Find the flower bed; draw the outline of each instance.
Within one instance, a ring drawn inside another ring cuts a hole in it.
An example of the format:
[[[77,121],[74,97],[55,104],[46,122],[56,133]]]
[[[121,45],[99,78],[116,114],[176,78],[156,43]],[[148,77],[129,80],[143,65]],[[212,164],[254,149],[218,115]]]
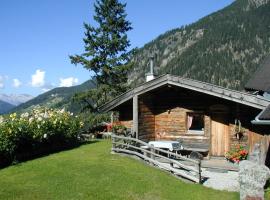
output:
[[[244,146],[240,145],[237,145],[225,154],[226,159],[234,163],[238,163],[242,160],[246,160],[248,155],[248,151],[246,150]]]
[[[15,113],[5,117],[0,116],[0,166],[5,166],[13,162],[32,158],[33,157],[63,149],[76,144],[79,138],[79,132],[82,125],[83,125],[77,117],[74,117],[72,113],[61,110],[44,109],[41,108],[35,109],[30,113],[24,113],[19,116]]]

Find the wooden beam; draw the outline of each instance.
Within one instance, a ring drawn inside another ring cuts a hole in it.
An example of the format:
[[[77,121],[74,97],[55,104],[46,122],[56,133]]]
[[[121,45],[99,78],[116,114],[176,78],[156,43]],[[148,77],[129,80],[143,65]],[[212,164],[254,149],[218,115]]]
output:
[[[114,121],[114,112],[112,110],[111,115],[111,125],[113,125]]]
[[[137,140],[138,138],[138,95],[134,95],[133,98],[133,132],[135,133]]]

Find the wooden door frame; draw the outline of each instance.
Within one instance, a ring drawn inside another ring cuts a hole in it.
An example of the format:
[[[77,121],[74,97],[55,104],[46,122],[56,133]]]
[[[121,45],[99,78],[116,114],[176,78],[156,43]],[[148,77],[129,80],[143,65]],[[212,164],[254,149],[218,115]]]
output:
[[[224,122],[227,122],[223,125],[226,125],[228,129],[228,133],[227,133],[229,138],[228,139],[227,144],[226,144],[229,151],[230,143],[230,131],[229,127],[230,129],[229,122],[229,115],[228,117],[229,113],[227,112],[211,112],[210,117],[211,121],[210,119],[210,138],[209,155],[212,156],[216,156],[218,155],[213,155],[212,149],[213,151],[213,145],[212,141],[213,133],[212,126],[213,128],[212,124],[213,126],[212,122],[216,120],[213,120],[213,115],[221,115],[225,116],[224,118]],[[226,154],[222,155],[225,156],[225,155]]]

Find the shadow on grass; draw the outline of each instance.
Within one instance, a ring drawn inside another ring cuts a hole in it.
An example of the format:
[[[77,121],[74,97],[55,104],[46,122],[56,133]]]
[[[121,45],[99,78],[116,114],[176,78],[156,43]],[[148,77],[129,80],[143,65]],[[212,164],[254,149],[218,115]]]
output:
[[[89,141],[84,141],[78,142],[74,144],[68,144],[53,146],[49,146],[41,147],[37,149],[35,149],[35,152],[28,152],[20,154],[17,155],[13,161],[5,161],[0,163],[0,169],[3,169],[10,166],[19,166],[23,163],[29,161],[39,158],[40,158],[55,154],[56,153],[63,152],[78,148],[85,145],[92,144],[99,142],[101,140],[91,140]]]
[[[266,190],[270,192],[270,179],[268,180],[267,180],[265,185],[264,188]]]

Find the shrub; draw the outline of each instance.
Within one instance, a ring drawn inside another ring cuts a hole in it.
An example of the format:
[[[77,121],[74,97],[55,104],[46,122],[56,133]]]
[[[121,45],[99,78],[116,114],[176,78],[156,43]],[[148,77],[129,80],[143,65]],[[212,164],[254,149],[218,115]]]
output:
[[[114,124],[112,127],[112,132],[118,134],[125,134],[127,129],[124,125],[118,124]]]
[[[242,160],[243,160],[247,159],[248,153],[248,152],[245,148],[245,147],[241,145],[237,145],[234,147],[229,151],[225,154],[226,159],[234,163],[238,163]]]
[[[93,129],[94,129],[102,123],[105,122],[110,121],[111,117],[110,114],[106,113],[99,113],[83,112],[84,113],[80,113],[79,115],[81,119],[84,123],[84,126],[82,127],[82,131],[87,134],[88,133],[92,133]]]
[[[33,110],[31,113],[24,113],[19,116],[15,113],[5,117],[0,116],[0,165],[6,165],[18,160],[18,161],[30,158],[34,156],[59,150],[60,150],[68,146],[75,145],[78,141],[80,134],[80,127],[83,125],[77,117],[73,117],[72,113],[62,110],[58,110],[38,108]]]

